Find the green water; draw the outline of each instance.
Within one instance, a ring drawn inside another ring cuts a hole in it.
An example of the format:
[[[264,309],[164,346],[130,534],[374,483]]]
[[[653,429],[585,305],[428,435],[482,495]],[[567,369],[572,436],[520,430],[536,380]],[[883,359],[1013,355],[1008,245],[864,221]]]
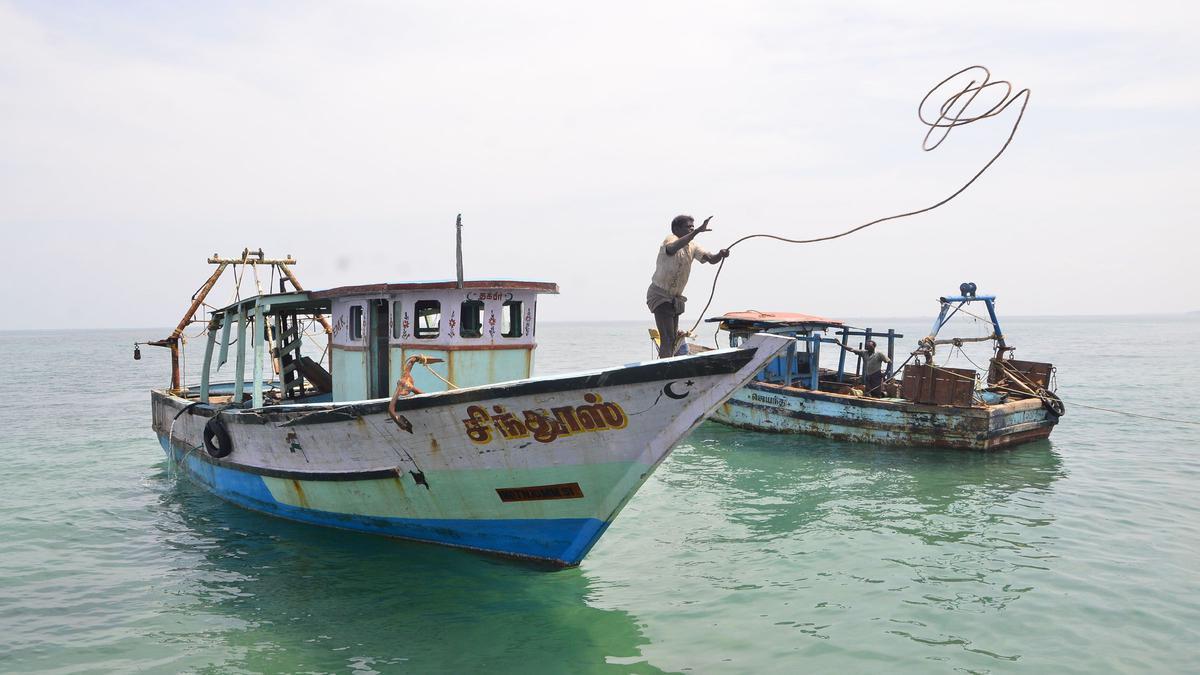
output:
[[[661,672],[1195,672],[1200,662],[1200,427],[1119,416],[1073,407],[1049,441],[989,454],[880,447],[741,432],[706,423],[676,449],[578,569],[550,573],[469,553],[293,524],[237,509],[175,478],[149,428],[148,388],[164,382],[166,353],[148,347],[141,362],[129,360],[129,343],[163,331],[0,334],[0,672]],[[1055,361],[1064,398],[1151,415],[1196,419],[1200,319],[1040,319],[1010,320],[1005,327],[1025,358]],[[543,325],[537,367],[542,374],[630,361],[648,356],[643,325]],[[911,336],[927,328],[924,321],[897,324]]]

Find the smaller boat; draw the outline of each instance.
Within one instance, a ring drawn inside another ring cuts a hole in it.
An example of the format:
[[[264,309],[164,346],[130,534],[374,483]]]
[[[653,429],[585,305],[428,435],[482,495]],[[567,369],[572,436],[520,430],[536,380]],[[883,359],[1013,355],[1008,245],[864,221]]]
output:
[[[965,283],[957,295],[939,298],[942,308],[931,329],[902,367],[892,371],[896,339],[904,337],[893,329],[881,332],[847,326],[841,321],[811,315],[749,311],[730,313],[707,320],[728,333],[731,347],[742,343],[754,334],[764,332],[791,337],[793,342],[752,380],[718,408],[711,419],[731,426],[760,431],[809,434],[836,439],[895,445],[988,450],[1047,438],[1066,408],[1054,392],[1054,366],[1050,363],[1016,360],[997,319],[993,296],[977,295],[975,284]],[[881,393],[870,397],[864,386],[861,357],[852,372],[847,365],[849,339],[886,341],[888,363]],[[934,364],[938,346],[962,347],[965,342],[994,342],[994,352],[986,372]],[[992,334],[974,338],[943,338],[938,335],[952,317],[976,302],[985,306]],[[836,348],[837,369],[820,367],[823,344]]]

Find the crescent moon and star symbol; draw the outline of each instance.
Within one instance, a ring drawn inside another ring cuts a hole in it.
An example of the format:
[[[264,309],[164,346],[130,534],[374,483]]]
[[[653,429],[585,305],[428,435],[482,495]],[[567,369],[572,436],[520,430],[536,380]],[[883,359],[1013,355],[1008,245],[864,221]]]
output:
[[[631,414],[631,416],[641,414],[646,412],[658,405],[664,395],[670,399],[679,400],[688,397],[691,393],[690,389],[694,386],[695,382],[691,378],[682,383],[685,389],[682,393],[676,391],[673,386],[680,383],[677,381],[671,381],[665,384],[651,405],[645,409]]]
[[[694,381],[689,379],[684,384],[687,389],[682,393],[678,393],[672,389],[673,385],[677,384],[677,381],[668,382],[663,388],[662,393],[668,397],[676,400],[683,399],[690,395],[690,388],[695,384]]]

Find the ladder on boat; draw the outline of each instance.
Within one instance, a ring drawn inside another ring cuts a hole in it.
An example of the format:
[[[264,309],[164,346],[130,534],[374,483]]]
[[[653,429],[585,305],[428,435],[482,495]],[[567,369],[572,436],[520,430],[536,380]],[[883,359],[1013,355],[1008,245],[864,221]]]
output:
[[[303,336],[300,330],[299,318],[294,314],[286,315],[276,315],[273,329],[274,337],[273,358],[277,360],[281,387],[285,398],[299,398],[303,396],[304,388],[304,376],[300,369],[301,362],[300,351]]]

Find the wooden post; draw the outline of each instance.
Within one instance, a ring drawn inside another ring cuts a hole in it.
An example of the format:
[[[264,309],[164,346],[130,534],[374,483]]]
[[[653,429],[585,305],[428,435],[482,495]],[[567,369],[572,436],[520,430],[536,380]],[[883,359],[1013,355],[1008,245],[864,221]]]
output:
[[[216,331],[219,318],[215,317],[209,323],[203,366],[201,374],[199,401],[205,404],[209,403],[210,368],[217,335]]]
[[[246,354],[245,346],[246,328],[246,314],[243,307],[239,306],[238,321],[238,333],[236,355],[236,368],[235,379],[232,403],[240,406],[244,392],[244,370]]]
[[[810,389],[813,391],[819,391],[819,364],[820,346],[821,340],[818,334],[812,335],[812,348],[810,351]]]
[[[227,315],[223,317],[222,335],[218,358],[217,369],[219,370],[227,361],[228,355],[229,339],[231,327],[231,323],[237,314],[233,315]]]
[[[796,358],[798,341],[794,336],[786,351],[786,359],[785,372],[783,381],[784,385],[789,387],[793,385],[793,379],[792,374],[797,362]]]
[[[252,408],[261,408],[263,404],[263,352],[265,340],[265,317],[261,305],[255,305],[254,312],[253,344],[254,362],[254,380],[252,388]]]
[[[838,382],[844,382],[845,371],[846,349],[841,349],[839,354],[838,377]],[[849,336],[849,328],[844,326],[841,332],[841,341],[843,345],[847,345]]]
[[[894,356],[895,329],[889,329],[888,332],[888,353],[887,351],[888,362],[886,374],[889,380],[893,376]]]

